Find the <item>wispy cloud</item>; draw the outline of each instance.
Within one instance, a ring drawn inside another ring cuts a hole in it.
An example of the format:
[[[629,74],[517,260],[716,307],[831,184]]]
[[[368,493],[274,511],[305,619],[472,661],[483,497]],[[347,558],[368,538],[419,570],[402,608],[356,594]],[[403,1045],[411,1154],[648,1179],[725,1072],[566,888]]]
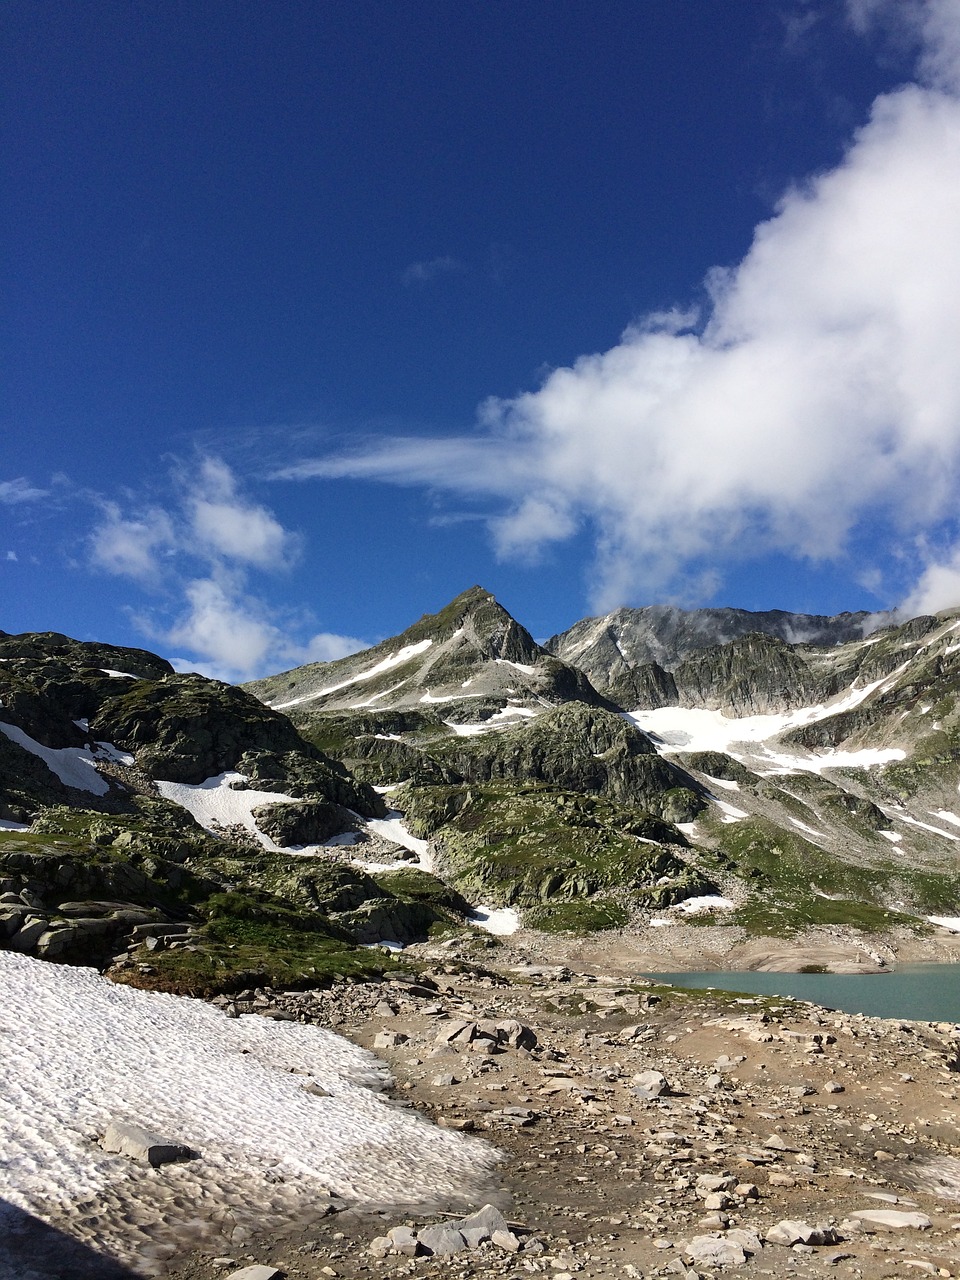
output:
[[[11,480],[0,481],[0,504],[11,505],[37,501],[48,496],[50,491],[36,487],[24,477],[19,477]]]
[[[503,556],[528,556],[586,526],[595,533],[594,604],[606,608],[642,592],[669,590],[703,567],[775,551],[811,560],[840,559],[868,525],[889,556],[900,541],[949,526],[960,505],[960,79],[960,0],[908,4],[920,50],[917,82],[880,97],[838,166],[787,191],[737,267],[711,271],[705,281],[709,304],[700,315],[648,315],[630,326],[615,347],[551,372],[537,390],[482,406],[477,432],[458,438],[373,441],[353,452],[300,462],[281,473],[290,478],[347,476],[419,485],[486,500],[494,543]],[[881,21],[890,5],[859,0],[850,11],[859,24]],[[950,551],[943,564],[960,564],[960,551]]]
[[[152,589],[151,607],[130,609],[137,627],[154,641],[187,651],[175,664],[232,682],[309,661],[326,661],[366,647],[358,638],[319,633],[300,643],[294,637],[305,629],[303,618],[279,617],[250,586],[251,572],[284,572],[295,563],[301,549],[300,536],[284,528],[273,512],[248,498],[232,470],[220,458],[204,457],[188,472],[184,467],[175,471],[172,497],[167,504],[123,505],[115,501],[99,501],[100,518],[88,537],[89,562],[96,569]]]
[[[429,283],[441,276],[465,270],[465,264],[451,256],[445,255],[431,259],[412,263],[403,270],[400,277],[403,284],[410,285]]]

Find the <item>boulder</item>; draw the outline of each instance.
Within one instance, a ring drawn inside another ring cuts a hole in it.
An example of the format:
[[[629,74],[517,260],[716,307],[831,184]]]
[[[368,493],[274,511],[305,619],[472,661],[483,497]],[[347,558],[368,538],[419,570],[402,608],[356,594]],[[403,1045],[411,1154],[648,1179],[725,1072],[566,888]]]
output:
[[[115,1121],[109,1124],[100,1144],[105,1151],[119,1153],[156,1167],[162,1164],[192,1158],[195,1154],[189,1147],[169,1140],[131,1123]]]
[[[422,1229],[417,1235],[418,1242],[428,1253],[438,1256],[448,1256],[464,1251],[468,1246],[463,1236],[457,1228],[449,1224],[441,1224]]]

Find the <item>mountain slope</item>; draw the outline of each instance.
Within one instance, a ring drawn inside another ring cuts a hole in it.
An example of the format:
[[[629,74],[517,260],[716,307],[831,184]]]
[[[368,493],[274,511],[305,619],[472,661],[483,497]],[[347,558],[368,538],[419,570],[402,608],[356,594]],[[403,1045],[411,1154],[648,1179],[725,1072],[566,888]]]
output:
[[[525,712],[572,699],[598,705],[601,700],[584,674],[548,653],[481,587],[470,588],[437,614],[425,616],[401,634],[370,649],[335,662],[311,664],[244,686],[276,710],[346,711],[416,709],[439,718],[463,723],[484,721],[497,714],[504,720],[521,717]]]
[[[652,664],[669,672],[704,649],[716,649],[751,633],[772,637],[788,645],[831,645],[862,638],[869,613],[845,613],[833,616],[795,614],[777,610],[754,612],[732,608],[684,610],[672,606],[654,605],[636,609],[622,608],[604,616],[580,620],[566,631],[550,638],[544,646],[549,652],[584,671],[598,689],[606,692],[632,670]]]

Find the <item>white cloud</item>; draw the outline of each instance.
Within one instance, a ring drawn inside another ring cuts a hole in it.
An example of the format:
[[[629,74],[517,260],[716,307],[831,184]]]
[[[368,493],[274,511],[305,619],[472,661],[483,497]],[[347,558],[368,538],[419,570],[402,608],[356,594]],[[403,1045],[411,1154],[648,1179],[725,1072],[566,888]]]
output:
[[[37,488],[30,483],[24,476],[12,480],[0,481],[0,504],[13,505],[38,500],[47,496],[49,491]]]
[[[952,93],[953,33],[960,32],[959,0],[932,0],[915,6],[928,88],[912,84],[879,98],[839,166],[786,193],[772,218],[759,226],[742,263],[707,275],[709,307],[695,328],[683,314],[651,316],[628,328],[617,346],[550,373],[537,391],[483,405],[477,434],[457,439],[373,442],[361,452],[290,466],[285,476],[352,476],[423,485],[494,500],[500,508],[489,525],[502,555],[530,554],[586,525],[594,531],[597,549],[595,606],[608,608],[635,593],[675,587],[694,566],[777,552],[814,560],[843,558],[856,534],[877,527],[880,551],[892,556],[897,542],[955,519],[960,493],[960,102]]]
[[[201,465],[199,477],[191,489],[187,504],[192,535],[215,556],[242,562],[264,569],[287,567],[295,557],[300,544],[296,536],[288,532],[265,507],[250,503],[238,493],[236,480],[230,468],[219,459],[206,458]]]
[[[162,555],[170,553],[177,541],[173,520],[164,510],[154,507],[135,517],[125,517],[117,503],[105,503],[103,507],[103,520],[90,534],[90,557],[94,566],[111,574],[149,582],[159,579],[163,571]]]
[[[294,660],[300,663],[307,662],[331,662],[361,651],[369,646],[369,642],[353,637],[323,632],[313,636],[303,648],[294,651]]]
[[[406,285],[429,283],[441,275],[458,272],[464,270],[464,264],[451,256],[445,255],[428,260],[415,262],[406,267],[401,274],[401,281]]]
[[[254,570],[277,572],[291,566],[300,550],[300,538],[284,528],[269,509],[246,498],[234,473],[220,458],[204,458],[188,479],[182,470],[176,474],[173,499],[168,503],[126,512],[119,503],[99,501],[101,518],[88,537],[90,562],[95,568],[151,587],[161,600],[149,613],[131,612],[137,626],[157,643],[187,650],[174,665],[229,681],[248,679],[308,661],[327,661],[365,647],[364,641],[322,632],[302,644],[295,638],[305,630],[305,618],[277,617],[248,584]]]
[[[184,592],[187,608],[163,637],[167,644],[182,646],[203,658],[202,666],[194,668],[230,681],[246,678],[260,671],[267,656],[282,640],[281,632],[264,616],[263,606],[254,598],[245,594],[240,583],[206,578],[187,582]]]
[[[15,551],[11,550],[8,550],[5,555],[6,561],[11,562],[18,562],[18,557]]]

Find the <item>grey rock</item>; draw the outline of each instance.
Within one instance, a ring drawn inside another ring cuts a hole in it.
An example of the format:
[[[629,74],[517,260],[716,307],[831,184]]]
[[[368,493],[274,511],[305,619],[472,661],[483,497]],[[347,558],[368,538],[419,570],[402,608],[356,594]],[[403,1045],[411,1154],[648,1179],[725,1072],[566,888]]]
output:
[[[915,1229],[920,1230],[929,1229],[932,1225],[931,1219],[921,1212],[907,1212],[894,1210],[866,1209],[855,1211],[848,1216],[849,1220],[867,1230],[890,1230]]]
[[[800,1220],[784,1219],[764,1233],[767,1242],[789,1246],[796,1244],[815,1246],[837,1243],[837,1232],[831,1227],[818,1225],[814,1226]]]
[[[235,1272],[230,1273],[226,1280],[274,1280],[282,1275],[281,1270],[267,1265],[255,1264],[243,1268]]]
[[[520,1248],[520,1242],[518,1238],[510,1229],[505,1230],[498,1230],[493,1233],[491,1237],[492,1243],[497,1247],[506,1252],[513,1253],[517,1253]]]
[[[413,1257],[417,1255],[418,1247],[417,1233],[411,1228],[403,1225],[391,1228],[386,1235],[393,1252]]]
[[[458,1230],[465,1234],[467,1232],[481,1232],[480,1240],[490,1239],[496,1231],[508,1231],[509,1227],[501,1211],[492,1204],[487,1204],[472,1214],[459,1220],[456,1224]]]
[[[455,1226],[445,1224],[425,1228],[418,1232],[417,1239],[420,1245],[429,1253],[439,1256],[448,1256],[464,1251],[468,1246],[463,1236]]]
[[[645,1099],[651,1099],[670,1094],[670,1087],[665,1077],[659,1071],[649,1070],[638,1074],[633,1077],[633,1092],[639,1097]]]
[[[741,1245],[722,1236],[702,1235],[694,1237],[683,1246],[683,1254],[696,1264],[720,1268],[743,1265],[746,1261],[746,1254]]]
[[[109,1124],[100,1145],[106,1151],[119,1153],[136,1160],[148,1163],[155,1167],[165,1163],[191,1158],[195,1153],[185,1145],[170,1141],[134,1124],[114,1121]]]

